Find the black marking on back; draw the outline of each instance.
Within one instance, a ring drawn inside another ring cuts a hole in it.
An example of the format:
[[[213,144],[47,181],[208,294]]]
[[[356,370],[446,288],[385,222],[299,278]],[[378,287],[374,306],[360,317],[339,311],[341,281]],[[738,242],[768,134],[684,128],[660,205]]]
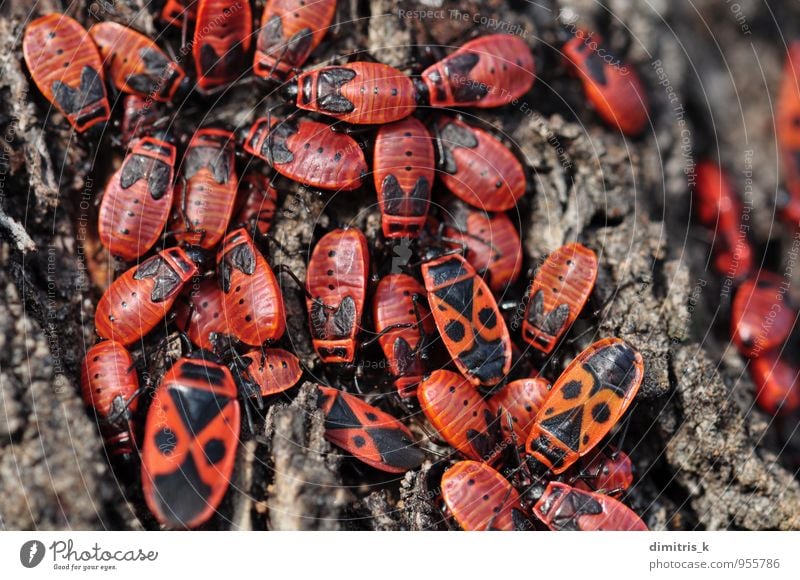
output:
[[[216,386],[221,386],[225,384],[226,375],[223,369],[216,365],[211,364],[207,365],[189,361],[182,361],[180,368],[180,376],[185,379],[201,381]]]
[[[340,394],[336,396],[330,409],[325,416],[325,430],[356,429],[361,429],[363,426],[350,406],[343,395]]]
[[[587,515],[598,515],[603,513],[602,505],[595,499],[587,494],[574,491],[568,491],[559,505],[551,520],[551,524],[554,529],[561,531],[578,531],[581,529],[579,523],[579,517]]]
[[[171,387],[168,392],[188,432],[195,436],[201,433],[209,423],[215,419],[232,400],[228,397],[223,396],[214,391],[193,388]]]
[[[532,441],[529,447],[529,453],[539,453],[548,459],[553,467],[557,469],[563,465],[566,455],[566,451],[560,447],[555,447],[549,437],[543,433],[542,433]]]
[[[215,181],[220,184],[225,184],[229,182],[231,168],[230,165],[230,150],[228,146],[219,147],[205,146],[193,146],[188,149],[184,160],[183,173],[185,178],[189,180],[201,170],[206,169],[211,173]]]
[[[464,317],[467,320],[471,320],[473,312],[473,294],[474,278],[467,278],[465,279],[448,285],[435,291],[435,295]]]
[[[534,294],[528,314],[528,322],[534,327],[552,336],[558,336],[564,326],[569,318],[570,308],[568,304],[564,303],[560,304],[553,310],[545,313],[544,306],[544,294],[542,288]]]
[[[80,86],[76,89],[69,86],[59,80],[53,82],[51,86],[53,93],[54,99],[67,115],[71,115],[77,113],[89,105],[101,100],[105,98],[105,93],[102,81],[98,73],[90,66],[87,65],[82,68]]]
[[[120,185],[123,189],[127,189],[141,179],[147,179],[149,192],[153,199],[158,200],[164,196],[172,185],[170,179],[171,168],[167,163],[155,158],[143,155],[134,154],[127,158],[122,168],[120,175]]]
[[[283,33],[282,20],[280,16],[276,14],[271,17],[259,32],[258,39],[258,49],[268,54],[272,53],[274,48],[279,48],[275,51],[279,54],[283,51]]]
[[[310,312],[312,334],[315,339],[340,339],[349,337],[354,327],[356,320],[356,307],[354,299],[350,296],[346,296],[339,305],[332,311],[326,308],[321,304],[313,301]]]
[[[622,399],[632,386],[637,370],[635,362],[636,358],[633,350],[625,344],[619,344],[608,346],[596,352],[581,366],[595,379],[590,392],[590,397],[605,389],[609,390]]]
[[[488,94],[489,88],[485,83],[476,81],[468,77],[470,73],[481,58],[478,54],[471,52],[465,52],[455,55],[448,59],[445,70],[447,77],[452,89],[454,98],[456,102],[467,102],[479,100]]]
[[[605,86],[608,83],[605,70],[606,63],[596,52],[592,51],[587,56],[585,62],[586,69],[588,74],[596,84]]]
[[[463,262],[455,258],[452,258],[436,265],[428,269],[429,274],[433,279],[433,283],[437,286],[462,277],[469,273],[463,266]],[[446,291],[446,288],[441,289]]]
[[[466,434],[470,444],[473,449],[482,460],[487,461],[496,453],[501,436],[498,429],[498,424],[494,415],[493,416],[489,410],[484,410],[484,420],[486,424],[486,428],[483,432],[472,429],[468,429]]]
[[[375,428],[371,427],[365,429],[381,456],[384,463],[400,469],[413,469],[420,466],[425,459],[424,453],[414,446],[405,433],[400,428]]]
[[[200,62],[204,77],[226,77],[230,75],[232,71],[236,71],[240,69],[245,57],[242,44],[238,43],[232,46],[221,55],[217,55],[213,47],[206,43],[201,46],[200,53]]]
[[[291,122],[284,121],[278,124],[271,130],[271,135],[263,142],[261,154],[272,164],[281,164],[288,163],[294,160],[294,154],[288,148],[287,139],[298,131],[297,126]]]
[[[440,162],[444,171],[450,174],[455,174],[458,170],[453,154],[453,150],[458,147],[474,149],[478,146],[478,140],[476,134],[468,127],[451,122],[441,128],[439,136],[444,157]]]
[[[407,341],[401,337],[397,337],[393,343],[393,355],[398,371],[398,376],[404,376],[406,372],[416,364],[417,356]]]
[[[392,173],[384,178],[381,189],[384,203],[384,212],[388,215],[403,216],[408,217],[425,215],[430,197],[430,185],[427,179],[423,176],[418,179],[413,190],[408,194],[401,188],[397,179]]]
[[[547,431],[572,450],[577,452],[579,449],[581,433],[582,433],[583,405],[579,405],[575,407],[555,416],[544,419],[539,422],[540,427]]]
[[[208,501],[212,488],[203,481],[197,468],[193,455],[189,453],[181,465],[177,466],[175,470],[163,475],[154,475],[153,480],[153,498],[159,506],[160,511],[174,524],[184,526],[199,515],[208,505]]]
[[[340,67],[334,67],[319,73],[317,83],[317,102],[320,110],[331,113],[339,114],[351,112],[355,109],[355,105],[341,94],[341,86],[352,80],[356,76],[356,72],[351,69]]]
[[[148,278],[155,278],[154,285],[150,298],[152,302],[157,303],[162,301],[168,298],[181,288],[182,282],[180,277],[168,263],[159,256],[154,256],[139,266],[133,277],[136,280],[142,280]]]
[[[142,74],[132,74],[127,76],[125,80],[129,87],[141,93],[148,94],[155,89],[159,89],[159,94],[168,94],[170,88],[174,81],[176,74],[174,70],[172,74],[168,75],[168,69],[170,62],[162,52],[151,47],[142,47],[139,51],[139,56],[144,66],[146,72]]]
[[[482,383],[497,382],[503,377],[503,369],[506,359],[506,346],[501,338],[488,341],[475,331],[471,348],[459,352],[457,356],[469,370],[470,374],[480,379]]]
[[[256,257],[252,249],[249,244],[244,243],[236,246],[225,253],[219,265],[218,270],[221,288],[226,295],[230,291],[231,283],[231,277],[234,269],[240,271],[249,276],[254,274],[256,266]]]

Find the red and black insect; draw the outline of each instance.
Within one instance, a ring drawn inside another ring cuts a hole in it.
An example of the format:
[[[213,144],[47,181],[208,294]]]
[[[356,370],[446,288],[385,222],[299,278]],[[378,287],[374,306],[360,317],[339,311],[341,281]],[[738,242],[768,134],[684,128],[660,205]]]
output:
[[[142,458],[142,477],[143,495],[150,510],[160,523],[173,527],[193,528],[203,523],[213,515],[229,486],[239,440],[241,414],[237,386],[228,368],[213,360],[205,359],[210,353],[198,351],[192,355],[179,359],[166,373],[155,391],[145,425]]]
[[[612,449],[608,452],[598,449],[585,457],[581,468],[573,487],[589,491],[596,491],[606,494],[618,494],[628,490],[633,482],[632,463],[628,455],[620,450]]]
[[[619,501],[609,496],[577,489],[561,482],[550,482],[542,496],[533,508],[533,514],[551,530],[558,531],[648,531],[647,527],[636,513]]]
[[[290,75],[303,65],[313,50],[320,44],[332,22],[336,11],[336,0],[268,0],[264,9],[261,20],[261,26],[257,34],[253,71],[257,76],[275,80],[280,80]]]
[[[306,119],[296,119],[280,121],[273,117],[262,117],[255,121],[244,144],[244,150],[264,160],[280,174],[292,180],[311,187],[328,190],[351,190],[360,188],[368,171],[362,147],[351,137],[343,133],[332,131],[329,125]]]
[[[192,48],[197,78],[197,85],[201,91],[207,92],[227,85],[239,78],[242,73],[250,48],[252,33],[252,14],[249,0],[238,0],[234,2],[227,0],[197,0],[197,17]]]
[[[369,253],[366,239],[363,233],[355,228],[333,230],[321,238],[315,247],[308,263],[306,278],[307,297],[306,301],[309,314],[312,343],[321,360],[326,363],[352,363],[355,358],[358,336],[366,297],[369,268]]]
[[[121,145],[123,149],[131,148],[138,139],[145,136],[151,136],[164,116],[162,111],[156,103],[138,95],[130,94],[123,98],[123,111],[120,125]]]
[[[425,377],[418,387],[417,394],[421,408],[433,427],[447,443],[469,458],[489,463],[493,463],[498,460],[502,451],[502,442],[498,418],[483,399],[475,387],[459,374],[446,370],[440,369]]]
[[[238,191],[233,223],[240,225],[246,225],[252,237],[266,236],[271,228],[277,208],[278,192],[271,184],[269,178],[260,173],[250,171],[243,176],[239,183]]]
[[[486,131],[477,128],[451,117],[441,117],[436,126],[436,134],[439,159],[440,177],[445,186],[460,199],[473,206],[486,211],[503,211],[513,208],[526,191],[526,177],[521,163],[506,146]]]
[[[605,338],[591,345],[570,363],[556,382],[540,408],[527,439],[526,448],[535,471],[541,471],[542,467],[557,475],[565,471],[581,457],[589,453],[611,430],[619,421],[637,394],[643,378],[644,368],[642,356],[625,342],[616,338]]]
[[[300,73],[283,87],[284,96],[300,109],[327,115],[351,124],[385,124],[408,117],[416,108],[416,91],[410,78],[402,72],[388,65],[372,62],[356,62],[345,65],[324,67]]]
[[[755,278],[750,278],[743,282],[737,290],[734,297],[731,310],[731,336],[742,356],[754,358],[769,350],[782,346],[791,334],[797,315],[797,310],[790,302],[788,295],[788,286],[782,276],[766,271],[760,271]]]
[[[545,379],[540,377],[532,377],[509,382],[486,401],[492,414],[499,417],[502,431],[506,437],[510,437],[512,428],[516,439],[521,442],[526,441],[536,416],[552,385]],[[509,427],[509,417],[511,422]]]
[[[299,360],[294,354],[282,349],[255,349],[239,357],[246,365],[241,373],[245,378],[243,382],[249,383],[255,386],[262,398],[283,392],[295,386],[302,376],[302,371]]]
[[[224,303],[225,298],[216,279],[212,278],[196,279],[191,285],[187,285],[175,306],[175,318],[177,326],[184,331],[192,343],[199,348],[213,353],[217,350],[214,338],[233,334],[231,328],[225,316]]]
[[[590,297],[598,272],[598,260],[593,251],[578,243],[571,243],[563,246],[549,255],[535,276],[530,287],[522,328],[522,338],[535,348],[546,354],[551,353],[557,343],[574,322]]]
[[[713,248],[714,252],[714,269],[719,273],[737,281],[744,279],[753,271],[753,251],[742,224],[742,203],[736,194],[728,177],[717,164],[709,161],[702,161],[697,163],[695,171],[694,205],[697,217],[701,224],[714,232]]]
[[[320,406],[325,416],[325,437],[333,444],[345,450],[361,461],[379,470],[390,473],[402,473],[420,466],[425,459],[424,453],[414,446],[412,434],[407,427],[394,417],[350,394],[329,387],[319,386],[320,396]]]
[[[445,215],[447,225],[444,229],[444,235],[456,242],[463,244],[466,250],[465,258],[486,281],[493,292],[498,293],[502,292],[519,277],[523,262],[521,242],[518,229],[505,213],[487,213],[468,206],[460,202],[455,202],[448,205]]]
[[[800,78],[800,41],[793,41],[789,45],[777,101],[775,126],[784,184],[789,193],[789,199],[781,211],[781,216],[786,220],[794,224],[800,223],[800,88],[797,83]]]
[[[127,271],[113,282],[100,299],[95,314],[95,323],[98,335],[102,338],[115,340],[125,345],[129,345],[138,340],[153,329],[168,313],[185,283],[197,273],[197,267],[182,248],[174,247],[161,252]]]
[[[388,238],[407,237],[418,237],[427,217],[430,201],[431,189],[434,179],[435,161],[433,143],[430,133],[420,121],[413,117],[409,117],[400,121],[382,126],[376,135],[373,158],[374,181],[382,218],[382,228],[384,236]]]
[[[106,71],[112,84],[120,91],[135,94],[163,102],[170,102],[187,76],[182,68],[176,63],[148,37],[133,29],[111,21],[96,23],[90,28],[89,33],[100,51]]]
[[[237,196],[238,180],[235,165],[235,143],[233,134],[226,130],[214,128],[202,128],[194,134],[185,153],[181,169],[182,177],[176,189],[174,205],[175,209],[171,229],[178,241],[208,249],[214,248],[224,236],[230,222]]]
[[[182,27],[186,23],[192,22],[196,20],[197,12],[197,0],[166,0],[164,5],[160,14],[160,20],[166,24],[178,27]]]
[[[134,457],[137,453],[132,416],[137,411],[139,383],[132,356],[121,343],[111,340],[107,340],[96,344],[88,350],[82,366],[81,383],[81,393],[85,404],[94,411],[108,453],[111,458],[119,458],[123,460]]]
[[[223,314],[232,333],[243,343],[254,346],[260,345],[265,342],[278,340],[284,334],[286,325],[282,294],[275,275],[267,262],[255,246],[251,237],[245,228],[239,228],[229,234],[221,244],[217,258],[217,267],[219,283],[224,295]]]
[[[126,157],[120,169],[114,174],[106,187],[99,210],[98,229],[101,242],[114,255],[126,260],[132,260],[146,253],[158,240],[168,219],[173,201],[173,186],[176,151],[174,145],[159,139],[145,137],[136,142]]]
[[[53,13],[34,20],[26,27],[23,42],[23,54],[32,78],[43,95],[65,116],[76,131],[81,133],[96,125],[106,122],[110,116],[110,108],[104,83],[104,74],[101,57],[96,46],[86,30],[75,20],[65,14]]]
[[[574,37],[565,43],[562,50],[567,64],[575,71],[582,82],[587,99],[606,123],[613,127],[617,127],[625,134],[631,136],[639,135],[647,126],[649,119],[649,105],[646,91],[636,71],[630,66],[624,64],[606,48],[602,48],[603,41],[600,35],[579,30]]]
[[[425,299],[425,290],[414,278],[406,274],[390,274],[379,280],[373,300],[373,317],[376,331],[380,336],[378,341],[390,365],[391,374],[396,377],[394,383],[401,397],[413,397],[416,391],[416,386],[427,371],[426,359],[431,355],[427,352],[436,333],[435,325]]]
[[[529,91],[535,81],[535,67],[532,53],[525,40],[515,35],[503,34],[492,34],[469,41],[450,55],[426,69],[421,76],[424,88],[422,98],[434,107],[475,107],[486,108],[503,106],[516,100]]]
[[[484,463],[466,460],[458,462],[448,469],[442,477],[441,484],[442,496],[449,512],[464,531],[483,531],[488,530],[511,531],[516,529],[513,513],[514,508],[521,511],[519,493],[499,472]]]
[[[462,257],[456,254],[444,254],[422,264],[422,275],[434,321],[446,347],[459,371],[474,385],[493,386],[503,379],[510,369],[512,357],[511,339],[507,327],[488,286],[476,273],[474,268]]]
[[[798,380],[800,369],[780,356],[778,349],[773,349],[765,352],[749,362],[748,369],[756,389],[755,399],[758,405],[765,411],[773,415],[788,415],[795,412],[800,406],[800,384]]]

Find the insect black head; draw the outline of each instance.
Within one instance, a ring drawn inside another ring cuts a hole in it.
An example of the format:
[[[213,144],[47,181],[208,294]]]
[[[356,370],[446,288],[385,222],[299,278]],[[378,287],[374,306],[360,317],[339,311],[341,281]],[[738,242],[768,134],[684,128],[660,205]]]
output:
[[[298,88],[296,80],[289,80],[281,86],[279,92],[282,97],[287,101],[291,102],[295,102],[297,98],[298,92]]]
[[[213,262],[213,256],[209,251],[199,246],[192,245],[184,248],[187,255],[198,268],[201,271],[205,271]]]

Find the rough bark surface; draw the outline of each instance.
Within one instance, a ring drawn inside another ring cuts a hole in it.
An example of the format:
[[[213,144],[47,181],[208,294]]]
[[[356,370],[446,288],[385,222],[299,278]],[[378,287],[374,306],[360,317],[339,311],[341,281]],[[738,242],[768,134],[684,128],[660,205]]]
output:
[[[528,271],[560,244],[576,239],[598,250],[601,269],[592,304],[557,354],[540,370],[552,378],[584,347],[601,336],[617,335],[635,344],[645,357],[647,372],[641,398],[633,411],[626,447],[635,462],[637,482],[628,499],[651,527],[673,529],[800,529],[800,487],[793,476],[796,440],[784,448],[768,418],[752,406],[752,384],[726,336],[727,320],[718,282],[707,268],[708,242],[690,219],[691,150],[719,155],[733,165],[735,181],[753,197],[752,227],[761,246],[785,243],[772,213],[780,195],[771,114],[767,107],[778,86],[784,50],[774,42],[779,21],[798,20],[800,8],[780,8],[774,17],[757,1],[740,1],[741,14],[733,14],[728,4],[705,0],[693,3],[608,1],[611,17],[593,0],[528,4],[520,2],[354,0],[339,2],[338,25],[315,57],[320,63],[361,49],[399,67],[416,55],[406,46],[417,43],[461,44],[475,21],[449,16],[451,9],[521,27],[537,54],[540,79],[519,105],[476,114],[519,153],[529,170],[530,191],[518,208]],[[113,162],[103,145],[73,136],[32,87],[21,60],[21,37],[25,22],[42,13],[63,8],[59,1],[38,2],[35,16],[19,1],[0,8],[0,129],[6,137],[0,162],[0,469],[0,526],[6,529],[139,529],[142,502],[124,500],[129,486],[109,471],[94,421],[80,403],[77,382],[84,349],[94,341],[92,315],[109,266],[94,259],[92,205]],[[393,481],[363,474],[326,442],[314,386],[309,381],[290,398],[271,403],[265,430],[241,448],[236,484],[211,528],[268,529],[447,529],[435,500],[442,464],[434,463]],[[626,140],[600,123],[586,104],[578,81],[568,76],[555,57],[558,29],[553,16],[558,13],[583,25],[608,27],[611,45],[624,51],[646,81],[652,105],[652,127],[642,139]],[[316,229],[352,223],[373,231],[379,222],[371,191],[328,197],[281,182],[282,201],[268,255],[302,278]],[[283,275],[288,320],[287,339],[314,379],[327,379],[309,344],[303,294]],[[114,2],[114,13],[97,12],[92,2],[70,2],[70,13],[88,26],[96,18],[133,22],[147,33],[157,30],[145,1]],[[220,100],[211,118],[241,126],[270,104],[247,86]],[[399,10],[444,10],[445,18],[399,17]],[[177,114],[198,114],[193,104]]]

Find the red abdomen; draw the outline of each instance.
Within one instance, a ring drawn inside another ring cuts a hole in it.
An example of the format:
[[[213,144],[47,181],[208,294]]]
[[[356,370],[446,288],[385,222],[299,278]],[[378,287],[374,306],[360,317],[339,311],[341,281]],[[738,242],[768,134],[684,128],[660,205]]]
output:
[[[328,190],[352,190],[360,187],[367,172],[367,166],[363,151],[357,142],[350,136],[332,131],[329,125],[305,119],[279,121],[275,119],[259,118],[254,123],[244,145],[246,151],[265,160],[281,175],[305,185]]]
[[[576,37],[567,42],[562,49],[567,62],[577,73],[583,85],[586,96],[603,120],[613,127],[617,127],[624,133],[631,136],[637,136],[646,128],[649,118],[649,107],[647,93],[636,71],[631,66],[618,61],[610,63],[603,59],[613,55],[606,49],[602,56],[596,48],[603,43],[598,34],[590,36],[585,31],[579,31]]]
[[[261,21],[261,27],[257,34],[253,72],[260,77],[280,80],[304,64],[310,54],[320,43],[328,31],[336,11],[336,0],[269,0],[264,8]]]
[[[787,283],[783,277],[765,270],[758,273],[755,278],[750,278],[741,284],[734,297],[731,310],[731,336],[742,355],[748,357],[757,357],[769,350],[783,345],[788,338],[794,326],[797,312],[789,299]]]
[[[111,21],[97,23],[90,29],[89,33],[99,49],[111,81],[118,90],[151,98],[158,101],[167,102],[171,101],[186,75],[182,68],[174,62],[151,39],[132,29]]]
[[[490,530],[511,531],[515,529],[512,513],[513,508],[521,510],[519,494],[503,476],[488,465],[474,461],[460,461],[445,471],[441,482],[442,496],[450,513],[464,531],[483,531]]]
[[[126,260],[132,260],[146,253],[158,240],[168,219],[173,200],[174,167],[176,159],[175,147],[167,142],[147,137],[136,142],[120,168],[110,180],[103,195],[98,218],[99,237],[104,246],[114,255]]]
[[[405,237],[418,237],[428,215],[431,191],[434,179],[435,158],[432,138],[423,124],[415,118],[410,117],[403,120],[381,127],[376,136],[373,162],[375,186],[382,217],[382,228],[385,238]]]
[[[138,401],[134,398],[139,388],[139,384],[133,358],[121,343],[111,340],[107,340],[96,344],[88,350],[82,366],[81,383],[81,393],[85,404],[94,410],[109,456],[132,456],[137,452],[133,438],[134,428],[131,415],[137,411]]]
[[[529,292],[522,328],[523,338],[533,347],[545,353],[550,353],[581,312],[591,294],[598,273],[598,263],[595,253],[581,244],[574,243],[565,245],[549,255],[535,276]]]
[[[161,252],[127,271],[111,284],[99,301],[95,314],[95,323],[98,335],[103,338],[115,340],[127,346],[138,340],[149,332],[166,316],[183,286],[197,271],[197,267],[181,248],[176,247]]]
[[[240,228],[230,233],[221,244],[217,259],[219,283],[225,296],[223,313],[232,332],[238,339],[247,344],[257,346],[265,342],[279,339],[285,332],[285,315],[282,295],[276,278],[268,263],[257,249],[245,228]]]
[[[102,60],[96,46],[87,32],[77,21],[63,14],[54,13],[40,17],[26,26],[23,41],[23,55],[32,78],[44,97],[56,106],[78,132],[83,132],[95,125],[106,122],[111,115],[105,87]]]
[[[174,204],[176,210],[171,225],[177,240],[207,249],[215,248],[224,235],[230,222],[237,194],[238,180],[235,165],[235,144],[233,134],[225,130],[205,128],[197,131],[190,142],[183,160],[181,168],[183,186],[177,188]]]
[[[366,238],[362,232],[355,228],[334,230],[322,237],[315,247],[308,265],[306,277],[306,288],[311,297],[306,299],[309,315],[312,340],[315,349],[324,363],[348,363],[354,360],[366,295],[369,270],[369,255]]]
[[[439,174],[442,181],[449,190],[465,202],[477,208],[487,211],[504,211],[515,207],[517,201],[525,194],[526,180],[522,165],[505,145],[483,130],[470,126],[455,118],[443,117],[439,122],[437,135],[443,157],[438,161],[443,171]]]
[[[252,14],[249,0],[198,0],[197,17],[192,48],[197,78],[197,84],[201,91],[206,91],[229,84],[238,78],[243,71],[250,48],[252,33]]]
[[[469,41],[449,56],[431,66],[422,73],[422,79],[427,87],[430,106],[438,107],[468,106],[486,108],[503,106],[519,98],[529,91],[535,79],[535,67],[532,53],[526,42],[521,37],[505,34],[492,34]]]
[[[648,531],[647,527],[635,512],[619,501],[609,496],[577,489],[561,482],[550,482],[542,496],[534,507],[533,514],[550,529],[556,531]]]

